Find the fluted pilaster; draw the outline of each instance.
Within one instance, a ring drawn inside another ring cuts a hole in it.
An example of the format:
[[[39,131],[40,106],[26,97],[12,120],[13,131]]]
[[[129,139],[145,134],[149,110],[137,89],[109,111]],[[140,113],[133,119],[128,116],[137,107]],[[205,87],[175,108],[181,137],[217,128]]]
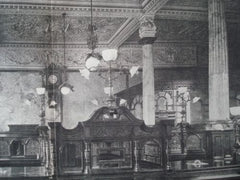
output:
[[[228,64],[228,56],[227,37],[226,22],[224,6],[224,0],[209,0],[208,8],[209,28],[209,121],[224,120],[229,119],[229,85]]]

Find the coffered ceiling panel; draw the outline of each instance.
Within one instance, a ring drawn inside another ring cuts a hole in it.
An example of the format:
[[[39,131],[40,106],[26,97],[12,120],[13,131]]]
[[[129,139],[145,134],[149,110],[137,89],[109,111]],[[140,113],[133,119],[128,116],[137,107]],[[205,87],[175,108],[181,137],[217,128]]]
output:
[[[5,42],[34,43],[47,43],[51,42],[53,43],[58,43],[63,41],[63,36],[62,32],[63,26],[63,18],[60,16],[51,16],[27,15],[0,15],[0,37],[1,42]],[[75,43],[86,44],[87,32],[87,27],[90,21],[90,17],[74,17],[66,17],[66,24],[69,24],[68,29],[66,32],[66,41],[70,43]],[[126,20],[126,18],[114,18],[110,17],[106,18],[101,18],[95,17],[94,22],[98,28],[97,30],[98,38],[100,43],[107,43],[107,42],[121,26]]]

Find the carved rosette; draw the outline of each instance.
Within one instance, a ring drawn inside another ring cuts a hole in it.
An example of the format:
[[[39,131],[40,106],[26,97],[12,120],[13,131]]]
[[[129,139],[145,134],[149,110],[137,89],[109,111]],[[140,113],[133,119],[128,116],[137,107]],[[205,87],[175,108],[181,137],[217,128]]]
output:
[[[154,22],[154,16],[150,15],[146,16],[144,16],[140,21],[139,35],[141,39],[140,42],[140,43],[147,44],[151,44],[155,41],[156,37],[155,38],[156,33],[156,29],[157,29]]]

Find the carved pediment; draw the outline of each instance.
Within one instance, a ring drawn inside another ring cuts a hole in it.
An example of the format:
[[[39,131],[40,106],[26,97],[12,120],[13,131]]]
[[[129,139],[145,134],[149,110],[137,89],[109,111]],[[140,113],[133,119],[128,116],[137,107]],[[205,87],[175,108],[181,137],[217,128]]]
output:
[[[87,122],[86,120],[86,124],[96,122],[123,122],[135,123],[133,122],[139,123],[140,121],[132,115],[130,111],[125,107],[103,107],[99,109],[92,115],[92,116]]]

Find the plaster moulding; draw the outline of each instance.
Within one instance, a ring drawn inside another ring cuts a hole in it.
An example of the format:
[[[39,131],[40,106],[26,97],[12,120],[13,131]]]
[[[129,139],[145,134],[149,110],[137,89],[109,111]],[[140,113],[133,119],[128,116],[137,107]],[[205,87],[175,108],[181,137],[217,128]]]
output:
[[[67,6],[61,5],[63,6],[55,5],[47,5],[41,4],[43,5],[29,4],[9,4],[5,3],[7,4],[1,4],[0,7],[0,13],[3,14],[18,14],[39,15],[50,15],[61,16],[63,12],[65,12],[70,16],[90,16],[90,8],[85,6]],[[136,17],[142,14],[142,9],[138,8],[132,8],[112,7],[93,7],[93,15],[99,17],[126,17],[124,18],[131,17]]]

